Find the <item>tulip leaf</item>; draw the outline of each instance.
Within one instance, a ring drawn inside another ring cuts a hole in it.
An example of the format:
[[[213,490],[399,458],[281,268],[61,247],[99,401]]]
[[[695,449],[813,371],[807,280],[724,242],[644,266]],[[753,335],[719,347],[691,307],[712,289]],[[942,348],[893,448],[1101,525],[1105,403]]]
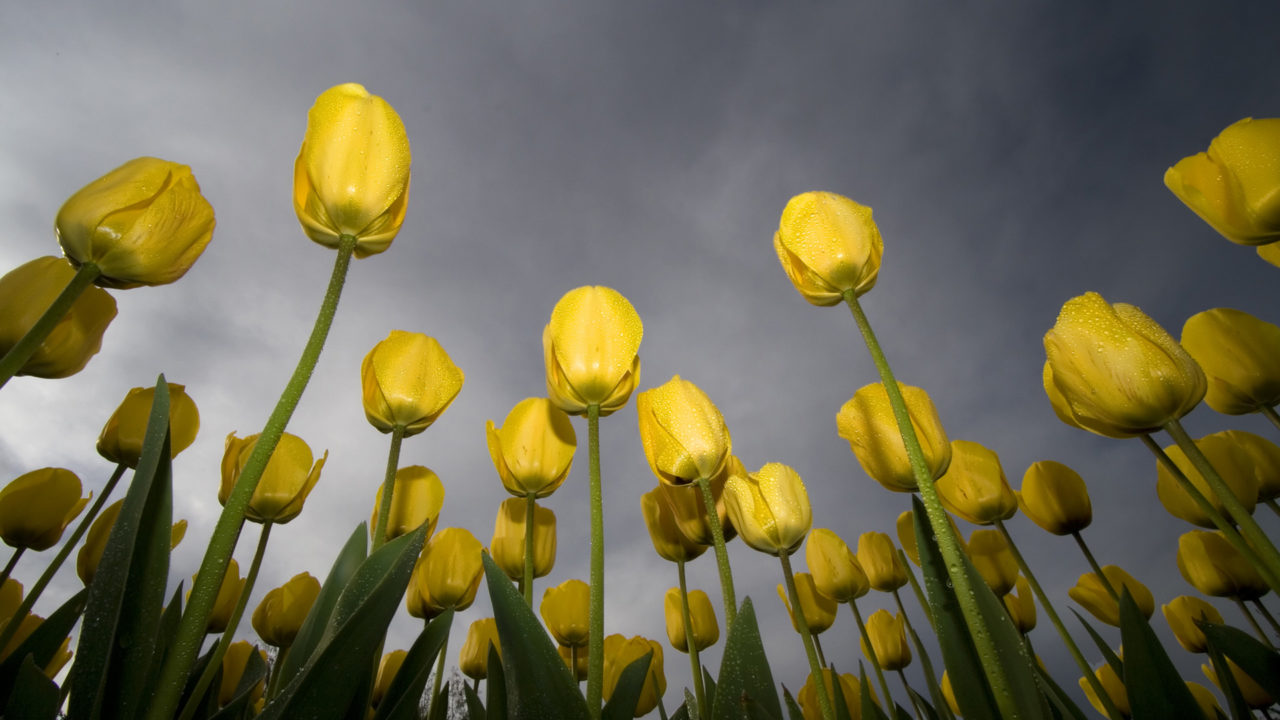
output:
[[[1051,710],[1057,718],[1076,720],[1086,720],[1086,716],[1079,707],[1039,664],[1038,662],[1035,667],[1037,674],[1037,679],[1041,686],[1041,690],[1049,702]]]
[[[710,672],[704,664],[701,669],[704,680],[704,699],[708,708],[713,708],[717,692],[716,683]]]
[[[496,648],[490,643],[488,650],[487,664],[486,695],[487,714],[498,720],[507,718],[506,697],[506,684],[501,662],[501,657]]]
[[[865,720],[889,720],[880,706],[875,700],[874,690],[869,683],[864,667],[859,662],[861,692],[860,693],[861,717]],[[885,702],[892,702],[892,698],[887,698]]]
[[[1084,627],[1110,667],[1115,672],[1117,677],[1124,677],[1123,661],[1110,646],[1092,626],[1089,622],[1076,611],[1072,609],[1073,613]]]
[[[509,717],[521,720],[557,719],[570,720],[587,720],[589,715],[586,703],[568,668],[539,621],[512,584],[487,553],[482,553],[483,564],[499,637],[506,688],[506,705]]]
[[[1280,698],[1280,653],[1267,647],[1250,635],[1238,629],[1225,625],[1202,623],[1200,626],[1204,632],[1210,646],[1216,647],[1224,656],[1229,658],[1273,697]]]
[[[154,687],[162,671],[163,663],[176,635],[181,620],[184,582],[179,581],[162,614],[157,629],[157,648],[148,677],[147,687]],[[197,678],[201,670],[194,670]],[[181,702],[178,707],[183,707]]]
[[[782,714],[771,671],[764,650],[753,606],[749,597],[744,599],[734,622],[729,629],[722,657],[720,673],[716,686],[712,715],[713,720],[735,720],[741,716],[744,705],[749,702],[758,704],[773,717],[780,718]]]
[[[926,699],[913,689],[910,689],[911,700],[922,716],[929,720],[941,720],[938,711]]]
[[[15,690],[14,683],[19,677],[21,667],[29,655],[38,668],[46,667],[58,653],[84,609],[88,590],[82,590],[74,595],[39,625],[24,641],[11,651],[0,667],[0,705],[6,704]]]
[[[1253,715],[1234,676],[1225,657],[1220,650],[1211,643],[1205,648],[1217,678],[1219,688],[1225,697],[1233,719],[1238,720],[1251,720]]]
[[[446,610],[430,622],[418,636],[407,652],[399,670],[392,680],[379,704],[373,720],[418,720],[418,705],[438,655],[448,636],[454,615],[454,610]]]
[[[212,715],[210,720],[234,720],[243,716],[251,701],[255,687],[266,680],[267,666],[256,647],[249,654],[241,677],[235,689],[231,700],[218,712]],[[211,685],[213,696],[217,696],[221,683],[219,678],[219,683]]]
[[[7,720],[52,720],[56,717],[61,698],[58,686],[46,676],[29,654],[24,656],[17,669],[16,676],[12,677],[13,691],[4,706],[3,717]]]
[[[158,380],[137,468],[107,542],[94,581],[90,584],[76,660],[66,681],[71,683],[69,716],[91,720],[101,717],[137,717],[142,713],[157,642],[157,634],[167,586],[172,514],[172,489],[168,386],[162,374]]]
[[[1122,587],[1119,605],[1122,643],[1126,657],[1123,677],[1133,717],[1137,720],[1204,720],[1198,704],[1165,651],[1148,622],[1146,617],[1137,606],[1126,588]]]
[[[475,690],[463,681],[459,681],[463,689],[466,705],[466,716],[468,720],[486,720],[487,716],[486,710]],[[495,715],[495,718],[500,717]]]
[[[692,717],[701,720],[695,695],[686,687],[684,690],[685,703],[672,715],[672,720],[679,720],[679,718],[683,718],[687,720]]]
[[[635,711],[644,688],[644,684],[648,678],[648,669],[653,657],[653,650],[630,663],[621,673],[609,700],[604,706],[601,716],[602,720],[631,720],[635,715]]]
[[[783,703],[787,710],[789,720],[804,720],[803,713],[796,701],[789,691],[785,684],[782,685],[783,697]]]
[[[433,697],[428,714],[428,720],[448,720],[447,716],[450,702],[450,683],[445,682],[440,692]]]
[[[360,680],[371,675],[375,656],[380,650],[387,626],[395,614],[410,579],[414,563],[421,551],[427,528],[425,524],[416,530],[390,541],[368,556],[353,573],[335,603],[334,610],[319,644],[302,670],[286,684],[259,717],[263,720],[285,717],[318,717],[332,714],[334,708],[347,708],[360,689]]]
[[[196,706],[196,717],[202,719],[208,717],[218,710],[218,694],[220,687],[222,669],[218,668],[214,673],[211,681]],[[201,677],[212,658],[217,646],[211,648],[197,659],[187,677],[178,707],[185,708]]]

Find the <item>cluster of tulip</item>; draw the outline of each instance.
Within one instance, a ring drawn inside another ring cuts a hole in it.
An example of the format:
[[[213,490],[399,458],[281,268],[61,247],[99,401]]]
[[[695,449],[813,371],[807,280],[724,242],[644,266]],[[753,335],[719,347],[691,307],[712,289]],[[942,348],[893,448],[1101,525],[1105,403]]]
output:
[[[405,218],[411,157],[405,127],[387,102],[350,83],[317,98],[295,168],[294,207],[307,237],[338,252],[334,272],[310,340],[276,408],[258,435],[227,435],[218,498],[224,507],[188,593],[165,600],[170,554],[187,526],[172,519],[170,461],[195,440],[200,416],[182,385],[132,389],[102,430],[97,452],[118,467],[91,506],[75,474],[54,466],[26,473],[0,491],[0,537],[16,549],[0,578],[0,709],[14,717],[116,717],[410,717],[444,718],[460,693],[465,717],[629,718],[664,709],[663,646],[642,636],[603,635],[604,565],[599,420],[623,408],[639,386],[642,322],[627,298],[607,287],[571,289],[555,306],[543,334],[547,396],[523,399],[485,433],[494,469],[511,498],[500,504],[489,549],[463,528],[436,529],[445,487],[430,468],[398,465],[402,440],[426,431],[455,400],[465,377],[435,338],[395,329],[365,356],[361,371],[366,419],[391,440],[386,469],[368,526],[357,526],[323,582],[305,572],[264,594],[250,619],[270,654],[234,637],[254,587],[272,528],[299,516],[327,461],[285,429],[325,343],[350,260],[387,250]],[[1224,711],[1207,687],[1180,679],[1148,623],[1156,602],[1142,583],[1117,566],[1100,566],[1080,534],[1093,522],[1085,480],[1061,462],[1036,461],[1013,491],[995,452],[973,441],[950,440],[926,391],[897,382],[859,301],[876,283],[884,245],[869,208],[831,192],[793,197],[783,211],[773,244],[786,275],[810,304],[849,306],[880,375],[841,407],[835,425],[867,475],[888,490],[914,496],[896,523],[898,546],[885,532],[863,532],[854,550],[833,530],[816,527],[803,481],[793,468],[775,461],[749,472],[735,455],[725,417],[701,388],[679,376],[635,396],[640,442],[658,484],[640,503],[655,551],[676,566],[678,583],[663,596],[668,642],[690,658],[691,685],[675,718],[909,718],[884,676],[897,670],[906,707],[923,718],[1081,718],[1081,710],[1036,661],[1029,640],[1040,606],[1080,669],[1082,690],[1105,718],[1220,717]],[[1196,591],[1233,600],[1257,637],[1226,626],[1217,608],[1197,596],[1174,597],[1162,610],[1180,645],[1210,658],[1205,668],[1237,718],[1272,705],[1280,690],[1280,655],[1249,605],[1280,633],[1261,596],[1280,589],[1280,552],[1251,515],[1260,503],[1280,514],[1280,446],[1254,434],[1229,430],[1192,441],[1178,420],[1203,400],[1222,414],[1263,413],[1280,429],[1280,328],[1234,309],[1212,309],[1187,320],[1180,344],[1139,309],[1088,293],[1068,301],[1045,338],[1044,388],[1058,417],[1073,426],[1110,437],[1139,437],[1157,457],[1157,497],[1170,513],[1200,527],[1178,540],[1177,566]],[[68,199],[55,222],[65,258],[39,258],[0,277],[0,385],[16,374],[63,378],[79,371],[96,352],[117,308],[107,289],[171,283],[184,275],[212,237],[214,216],[187,166],[140,157],[92,183]],[[1227,128],[1206,153],[1179,162],[1165,177],[1170,188],[1218,231],[1276,263],[1280,239],[1280,120],[1246,120]],[[1125,657],[1084,622],[1105,662],[1095,670],[1070,634],[1004,525],[1019,509],[1050,534],[1072,536],[1092,568],[1068,594],[1098,621],[1121,629]],[[779,702],[750,599],[738,602],[726,544],[735,538],[780,562],[779,593],[809,660],[808,682]],[[556,516],[536,502],[564,485],[578,445],[572,415],[585,416],[589,440],[590,578],[546,588],[535,616],[533,584],[555,564]],[[851,608],[876,684],[828,664],[819,639],[845,602]],[[685,565],[711,548],[717,560],[726,641],[716,677],[698,656],[721,637],[708,593],[687,588]],[[470,606],[486,579],[495,615],[471,623],[458,663],[473,684],[442,689],[450,623]],[[30,613],[51,577],[78,545],[77,571],[86,588],[45,619]],[[49,550],[82,512],[84,516],[29,592],[9,576],[24,550]],[[382,655],[386,629],[402,602],[425,626],[410,648]],[[909,583],[942,652],[941,677],[898,592]],[[261,525],[256,553],[244,577],[231,555],[246,519]],[[856,601],[873,590],[892,594],[898,612],[878,610],[864,620]],[[927,689],[918,693],[902,671],[918,657]],[[125,499],[103,506],[127,471],[134,471]],[[803,546],[808,572],[793,572],[792,558]],[[1163,429],[1176,443],[1163,449],[1150,435]],[[954,518],[982,527],[963,539]],[[82,621],[74,656],[67,635]]]

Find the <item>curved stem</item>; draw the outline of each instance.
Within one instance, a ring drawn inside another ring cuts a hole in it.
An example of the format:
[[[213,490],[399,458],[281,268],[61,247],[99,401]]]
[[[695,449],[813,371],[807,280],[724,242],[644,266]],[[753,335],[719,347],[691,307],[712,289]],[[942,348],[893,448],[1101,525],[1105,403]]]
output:
[[[778,556],[782,566],[785,584],[793,615],[793,624],[797,627],[803,642],[812,675],[816,682],[820,709],[824,720],[835,720],[832,702],[831,689],[827,687],[826,677],[822,670],[822,666],[817,655],[812,636],[799,599],[787,551],[783,550]]]
[[[1278,414],[1274,407],[1263,407],[1261,410],[1262,414],[1278,429],[1280,429],[1280,414]]]
[[[577,668],[578,656],[578,646],[569,646],[570,654],[570,658],[571,672],[576,682],[580,687],[581,680],[579,676]]]
[[[924,593],[919,583],[904,551],[900,547],[897,551],[899,559],[906,571],[907,577],[910,584],[920,606],[931,628],[936,632],[936,625],[931,610]]]
[[[920,659],[922,671],[928,686],[930,696],[936,700],[943,700],[943,695],[933,665],[926,648],[921,641],[910,620],[897,589],[892,591],[898,610],[903,619],[905,627]],[[949,715],[949,708],[944,699],[937,711]],[[909,696],[913,705],[916,705],[914,697]],[[909,576],[912,572],[908,565],[907,570]]]
[[[893,708],[894,702],[877,655],[872,644],[864,621],[856,604],[856,600],[850,600],[849,604],[854,614],[861,637],[862,645],[864,652],[872,666],[885,699],[886,708]]]
[[[527,493],[526,498],[526,504],[523,575],[521,587],[527,607],[532,608],[534,571],[534,531],[536,519],[536,510],[535,493]]]
[[[0,571],[0,585],[2,585],[7,581],[20,558],[25,553],[26,547],[16,547],[10,559],[2,571]]]
[[[1104,588],[1118,605],[1120,601],[1120,596],[1103,571],[1078,531],[1075,531],[1071,533],[1079,548],[1084,555],[1092,570],[1095,575],[1100,581]]]
[[[589,462],[590,544],[590,600],[587,699],[590,716],[596,720],[600,719],[603,685],[603,661],[604,629],[603,614],[604,584],[604,556],[603,547],[604,537],[599,440],[599,405],[588,406]]]
[[[1275,651],[1275,646],[1267,636],[1253,615],[1242,600],[1238,598],[1232,598],[1233,601],[1247,620],[1260,640],[1268,647]]]
[[[156,693],[146,716],[149,720],[165,720],[172,717],[180,700],[185,682],[202,642],[206,622],[216,599],[216,594],[243,525],[245,511],[270,457],[309,382],[333,321],[356,242],[354,236],[342,235],[334,267],[316,322],[296,368],[260,435],[220,515],[210,540],[176,635],[154,688]]]
[[[93,263],[84,263],[78,269],[67,285],[54,300],[44,313],[28,330],[25,335],[0,358],[0,387],[4,386],[13,376],[19,373],[27,362],[38,350],[47,337],[69,311],[80,296],[101,274],[97,265]]]
[[[709,710],[706,706],[704,692],[704,687],[698,649],[695,640],[688,600],[685,567],[685,561],[677,561],[678,576],[681,601],[682,618],[684,625],[686,646],[690,660],[699,719],[704,720],[709,719]]]
[[[902,684],[905,692],[912,706],[915,717],[919,720],[923,720],[919,707],[912,692],[902,669],[898,669],[897,673],[900,678]]]
[[[1265,607],[1261,602],[1259,598],[1252,601],[1256,608],[1263,616],[1271,626],[1273,631],[1280,637],[1280,623],[1277,623],[1276,619]]]
[[[387,541],[388,529],[394,489],[394,483],[397,472],[401,446],[405,430],[405,426],[397,424],[391,434],[390,445],[376,524],[372,530],[372,546],[370,550],[370,555],[379,548]]]
[[[700,477],[697,481],[708,517],[708,523],[711,530],[719,574],[726,620],[726,636],[732,627],[736,617],[736,596],[721,524],[719,520],[714,497],[710,487],[710,480]]]

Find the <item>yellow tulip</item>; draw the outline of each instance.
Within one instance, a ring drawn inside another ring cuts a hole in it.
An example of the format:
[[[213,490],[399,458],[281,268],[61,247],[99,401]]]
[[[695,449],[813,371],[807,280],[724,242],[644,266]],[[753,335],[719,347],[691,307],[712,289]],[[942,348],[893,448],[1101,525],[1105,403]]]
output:
[[[94,520],[86,534],[84,542],[77,555],[77,575],[87,587],[95,576],[112,529],[125,500],[121,499],[103,508]],[[183,538],[187,527],[187,520],[180,520],[172,524],[170,549],[176,548]]]
[[[1015,627],[1022,633],[1027,633],[1034,629],[1037,623],[1035,599],[1032,594],[1028,581],[1020,575],[1014,585],[1015,591],[1005,594],[1002,599],[1005,606]]]
[[[1257,502],[1263,502],[1280,497],[1280,446],[1265,438],[1250,432],[1235,430],[1229,430],[1221,433],[1248,453],[1253,462],[1254,476],[1258,483]]]
[[[543,333],[543,342],[548,398],[570,415],[586,415],[590,405],[599,405],[599,415],[605,416],[624,406],[639,382],[640,362],[637,352],[643,335],[643,326],[639,316],[629,301],[614,289],[598,286],[583,286],[568,292],[556,303]]]
[[[509,498],[501,503],[496,519],[490,551],[495,562],[510,579],[517,580],[523,578],[526,528],[526,500],[522,498]],[[533,541],[533,574],[535,578],[547,576],[553,568],[556,554],[556,516],[550,508],[535,505]]]
[[[1226,715],[1222,710],[1216,699],[1210,690],[1203,685],[1195,682],[1187,681],[1186,686],[1190,691],[1205,718],[1217,718],[1220,714],[1225,717]]]
[[[849,720],[860,720],[862,716],[861,711],[861,693],[864,689],[857,677],[848,673],[837,675],[830,669],[823,668],[824,685],[830,692],[838,682],[842,693],[845,705],[849,712]],[[804,720],[819,720],[822,716],[817,696],[816,677],[811,672],[796,697]],[[869,683],[865,689],[872,694],[873,701],[879,706],[879,701]],[[833,700],[832,707],[836,707]]]
[[[1280,267],[1280,241],[1258,246],[1255,251],[1260,258],[1274,266]]]
[[[213,608],[206,623],[206,633],[221,633],[225,630],[246,583],[246,579],[240,576],[238,563],[233,557],[229,562],[223,579],[218,591]],[[192,577],[193,587],[198,574]],[[187,590],[188,599],[191,591]]]
[[[223,667],[221,684],[218,695],[220,705],[225,705],[234,699],[252,652],[257,652],[265,664],[268,660],[265,652],[253,646],[247,641],[241,640],[230,644],[227,649],[222,661]],[[255,703],[262,695],[264,689],[262,679],[255,686],[250,692],[250,704]]]
[[[1208,150],[1182,159],[1166,171],[1164,181],[1169,190],[1214,229],[1232,242],[1244,245],[1259,245],[1280,240],[1280,119],[1268,118],[1261,119],[1245,118],[1223,129],[1210,143]]]
[[[434,531],[444,501],[445,489],[438,476],[431,470],[423,466],[414,465],[400,468],[395,475],[391,506],[385,538],[390,540],[413,531],[423,524],[427,524],[427,537]],[[376,491],[369,527],[372,539],[378,510],[381,506],[382,494],[382,484]]]
[[[795,287],[809,303],[820,306],[834,305],[842,301],[844,291],[851,291],[858,297],[873,288],[876,282],[883,252],[883,242],[870,208],[835,193],[814,191],[797,195],[789,200],[782,213],[778,229],[774,236],[774,247],[784,270]]]
[[[483,545],[468,531],[461,528],[447,528],[435,534],[426,545],[417,562],[422,572],[416,572],[415,583],[424,605],[433,615],[447,609],[464,610],[472,604],[484,574],[482,561]]]
[[[80,514],[90,498],[81,496],[82,486],[78,477],[68,469],[50,467],[24,473],[0,490],[0,539],[12,547],[40,551],[50,548],[59,541],[66,526]]]
[[[958,703],[955,697],[953,687],[948,673],[945,669],[940,684],[940,688],[945,700],[952,712],[957,716],[961,716],[961,711]]]
[[[501,648],[495,619],[491,617],[474,620],[469,627],[459,657],[459,667],[464,674],[475,680],[487,679],[489,650],[490,644],[501,658]]]
[[[364,358],[361,368],[363,404],[367,419],[379,432],[390,433],[398,426],[402,426],[404,438],[423,432],[446,410],[456,397],[464,383],[464,374],[435,339],[420,333],[393,330],[386,339],[375,345]]]
[[[1280,371],[1274,359],[1280,356],[1280,327],[1238,310],[1227,308],[1216,308],[1192,315],[1183,326],[1181,344],[1203,369],[1209,381],[1205,401],[1214,411],[1231,415],[1251,413],[1280,404]]]
[[[70,639],[66,638],[55,652],[43,669],[44,674],[50,679],[54,679],[58,674],[65,667],[72,657],[69,647]]]
[[[1091,572],[1080,576],[1076,585],[1068,590],[1068,596],[1102,622],[1116,627],[1120,627],[1120,611],[1118,602],[1111,596],[1095,573]],[[1126,589],[1142,614],[1149,619],[1154,611],[1154,599],[1149,589],[1118,566],[1107,565],[1102,568],[1103,574],[1117,593],[1123,594]]]
[[[834,621],[839,606],[837,602],[817,591],[811,573],[795,573],[793,577],[799,602],[799,612],[792,608],[785,585],[779,584],[776,589],[791,619],[793,628],[797,633],[801,632],[800,619],[801,615],[812,634],[820,634],[830,628]]]
[[[262,474],[245,513],[246,519],[261,523],[286,523],[301,513],[307,497],[318,480],[328,455],[328,451],[312,465],[313,455],[308,445],[300,438],[287,432],[282,434]],[[256,444],[259,434],[237,439],[234,432],[227,436],[222,466],[222,481],[218,496],[219,502],[225,504]]]
[[[952,461],[947,471],[936,483],[938,496],[948,511],[974,524],[985,525],[1012,517],[1018,510],[1017,497],[1009,485],[996,453],[975,442],[953,440],[952,444]]]
[[[766,463],[757,472],[728,478],[724,491],[727,510],[733,524],[747,544],[754,549],[774,555],[789,554],[798,549],[803,542],[811,526],[811,508],[803,482],[795,470],[780,463]]]
[[[1207,385],[1205,375],[1193,358],[1157,323],[1134,306],[1122,303],[1110,304],[1096,293],[1090,292],[1065,302],[1054,326],[1044,336],[1045,351],[1044,386],[1057,415],[1063,422],[1104,436],[1121,438],[1148,434],[1191,411],[1204,396]]]
[[[732,445],[730,435],[722,414],[701,389],[676,375],[664,385],[637,394],[638,427],[644,453],[652,471],[663,484],[682,485],[695,483],[700,479],[710,479],[722,473],[729,459]]]
[[[1092,518],[1091,503],[1084,480],[1076,471],[1061,463],[1049,460],[1033,463],[1024,474],[1021,488],[1016,494],[1019,508],[1037,525],[1054,535],[1067,535],[1081,531],[1090,525]]]
[[[406,130],[396,111],[382,98],[371,94],[360,84],[349,83],[332,87],[319,95],[309,112],[304,139],[295,164],[293,198],[294,209],[306,235],[323,246],[337,248],[341,234],[356,237],[355,257],[359,258],[385,251],[402,227],[409,195],[411,152]]]
[[[660,557],[671,562],[686,562],[703,554],[709,546],[691,541],[680,531],[670,504],[663,497],[662,486],[641,495],[641,510],[654,548]]]
[[[849,602],[868,593],[871,586],[866,574],[856,557],[845,542],[831,530],[817,527],[809,533],[805,550],[806,562],[817,590],[822,595],[838,603]]]
[[[90,286],[81,295],[16,374],[45,378],[64,378],[78,373],[100,349],[103,336],[108,326],[117,314],[116,301],[104,290]],[[18,343],[41,317],[76,273],[64,258],[48,256],[35,259],[10,271],[0,278],[0,358]]]
[[[581,580],[572,579],[546,589],[540,605],[540,613],[550,633],[561,646],[585,648],[589,638],[589,602],[590,592],[589,585]]]
[[[0,629],[14,615],[23,600],[23,584],[11,577],[7,577],[0,586]]]
[[[912,510],[906,510],[899,515],[896,522],[896,531],[901,547],[910,560],[919,567],[921,563],[916,539],[914,517]],[[964,539],[958,529],[952,516],[947,514],[947,520],[953,534],[962,550],[964,548]],[[932,533],[932,529],[926,526],[926,532]]]
[[[674,517],[674,521],[681,534],[696,545],[712,546],[714,542],[705,502],[699,487],[695,485],[674,485],[659,483],[658,488],[660,496],[669,507]],[[729,477],[736,475],[745,476],[747,472],[737,456],[729,455],[723,471],[710,480],[709,485],[725,543],[737,537],[737,531],[728,515],[724,497],[724,487]]]
[[[852,450],[866,474],[890,491],[911,492],[917,490],[917,482],[883,383],[873,383],[860,389],[841,407],[836,419],[839,436],[849,441]],[[952,449],[932,401],[924,390],[899,383],[899,388],[907,407],[907,411],[933,479],[941,477],[951,463]]]
[[[539,498],[548,496],[562,484],[570,471],[576,447],[576,435],[568,415],[545,398],[527,398],[517,403],[507,416],[502,427],[498,429],[491,420],[486,424],[486,437],[490,456],[504,486],[511,495],[522,497],[532,493]]]
[[[267,644],[277,647],[287,647],[291,645],[317,598],[321,588],[319,580],[306,572],[296,575],[283,585],[267,592],[254,611],[251,620],[254,629]]]
[[[1218,532],[1194,530],[1184,534],[1179,538],[1176,560],[1179,570],[1186,581],[1205,595],[1243,600],[1257,599],[1268,592],[1269,588],[1254,567]]]
[[[1006,539],[998,530],[975,530],[968,541],[967,552],[972,563],[997,598],[1006,595],[1014,587],[1019,575],[1019,568]]]
[[[575,661],[574,649],[563,645],[558,645],[557,650],[570,672],[578,682],[587,679],[589,673],[588,660],[588,653],[585,647],[577,649]]]
[[[688,592],[687,599],[691,621],[693,642],[696,649],[701,651],[715,644],[719,638],[719,631],[714,609],[706,592],[694,589]],[[689,653],[688,648],[679,587],[673,587],[666,592],[664,598],[664,613],[668,638],[672,646],[680,652]]]
[[[1253,457],[1248,450],[1225,433],[1215,433],[1193,441],[1205,455],[1246,511],[1252,513],[1258,498],[1258,486]],[[1206,528],[1215,528],[1214,523],[1196,504],[1162,463],[1157,462],[1157,494],[1161,503],[1170,514],[1192,524]],[[1221,499],[1203,478],[1181,448],[1176,445],[1165,448],[1165,452],[1171,460],[1220,514],[1225,512]]]
[[[1223,624],[1223,617],[1217,609],[1207,602],[1194,596],[1183,595],[1175,598],[1161,607],[1163,614],[1179,644],[1188,652],[1199,653],[1206,652],[1207,640],[1203,631],[1197,626],[1196,621],[1218,624]]]
[[[909,665],[912,659],[911,649],[906,639],[904,618],[901,614],[894,614],[881,608],[870,615],[866,622],[867,637],[869,637],[876,656],[884,670],[899,670]],[[864,639],[862,643],[863,653],[869,657],[870,653]]]
[[[69,198],[60,209],[55,220],[55,233],[68,260],[76,267],[86,263],[96,264],[102,275],[94,282],[101,287],[122,288],[172,283],[183,276],[200,256],[211,239],[215,224],[214,210],[203,196],[189,166],[150,157],[141,157],[130,161],[87,185]]]
[[[101,432],[97,444],[97,450],[101,456],[110,461],[136,469],[140,456],[145,433],[154,399],[155,387],[138,387],[128,391],[125,398],[108,420]],[[194,442],[199,428],[199,415],[195,403],[185,391],[185,385],[169,383],[168,388],[170,399],[169,415],[170,449],[171,457],[175,457]]]
[[[857,559],[866,575],[871,587],[881,592],[891,592],[903,586],[908,582],[906,569],[899,558],[891,538],[885,533],[870,531],[860,535],[856,552]]]
[[[1108,663],[1104,663],[1093,672],[1118,711],[1126,718],[1132,715],[1126,688],[1122,680]],[[1092,706],[1104,717],[1108,717],[1107,711],[1092,686],[1085,677],[1080,677],[1079,685]]]
[[[663,653],[661,645],[657,642],[638,635],[628,638],[620,634],[613,634],[604,639],[604,662],[603,697],[607,701],[611,698],[623,671],[632,663],[652,652],[648,670],[634,714],[637,718],[647,714],[656,707],[659,699],[666,689],[666,682],[663,667]]]
[[[370,699],[372,708],[376,709],[379,705],[389,689],[392,682],[402,666],[407,654],[406,650],[396,650],[383,655],[380,661],[375,684],[372,690]]]
[[[5,660],[11,654],[37,630],[45,619],[41,616],[29,613],[19,621],[19,625],[13,636],[3,648],[0,648],[0,661]],[[1,625],[0,629],[4,629]]]
[[[1259,683],[1246,673],[1230,658],[1226,658],[1228,666],[1246,704],[1253,709],[1267,708],[1277,701]],[[1210,665],[1201,665],[1202,671],[1208,679],[1221,688],[1217,674]]]

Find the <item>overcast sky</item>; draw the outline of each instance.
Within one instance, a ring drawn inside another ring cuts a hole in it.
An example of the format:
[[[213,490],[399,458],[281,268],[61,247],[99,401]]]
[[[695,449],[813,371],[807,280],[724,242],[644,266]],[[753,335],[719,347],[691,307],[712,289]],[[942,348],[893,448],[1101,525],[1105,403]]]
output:
[[[92,449],[103,424],[130,387],[152,384],[158,372],[187,387],[203,418],[198,441],[175,461],[175,514],[192,525],[173,558],[172,582],[191,578],[220,507],[215,499],[225,435],[258,433],[295,364],[313,321],[335,254],[304,237],[290,205],[293,166],[313,98],[335,83],[359,82],[399,110],[413,147],[413,187],[405,226],[387,253],[354,262],[326,350],[289,428],[330,458],[302,516],[275,532],[251,603],[302,569],[322,578],[350,528],[368,517],[389,444],[362,416],[359,369],[364,354],[394,328],[435,336],[467,375],[459,398],[429,431],[405,441],[400,462],[436,469],[448,491],[438,527],[465,526],[487,545],[503,490],[487,454],[483,428],[525,397],[545,394],[541,332],[557,299],[580,284],[608,285],[627,295],[643,319],[642,390],[679,375],[697,384],[720,406],[747,469],[780,460],[803,475],[815,518],[853,544],[862,531],[889,531],[909,500],[869,481],[835,428],[835,413],[857,388],[879,379],[846,309],[810,307],[787,281],[770,244],[782,207],[793,194],[821,188],[872,206],[886,245],[879,285],[862,300],[900,379],[930,392],[950,435],[996,449],[1015,488],[1031,462],[1055,458],[1081,471],[1093,494],[1096,522],[1085,534],[1102,562],[1125,566],[1163,602],[1191,591],[1173,564],[1177,537],[1187,530],[1155,501],[1155,462],[1139,442],[1103,439],[1059,423],[1041,390],[1042,338],[1065,300],[1090,290],[1141,307],[1176,336],[1192,313],[1225,305],[1278,323],[1276,269],[1215,234],[1162,186],[1163,171],[1240,117],[1280,115],[1280,60],[1271,41],[1280,11],[1273,3],[802,3],[305,3],[97,3],[52,1],[0,9],[0,219],[0,271],[58,251],[51,224],[63,200],[85,184],[137,155],[189,163],[218,216],[213,242],[185,278],[170,286],[113,292],[120,307],[99,354],[82,373],[61,381],[15,378],[0,396],[0,482],[45,465],[68,466],[96,491],[113,470]],[[634,401],[601,422],[607,535],[606,630],[663,639],[662,596],[676,572],[651,551],[638,500],[654,483],[637,437]],[[808,669],[776,595],[778,562],[735,542],[730,551],[739,595],[756,601],[776,680],[798,692]],[[569,480],[547,503],[559,516],[559,559],[535,590],[587,574],[586,423],[574,420],[582,448]],[[1008,526],[1066,617],[1066,589],[1088,568],[1072,547],[1018,515]],[[1074,690],[1078,674],[1042,613],[1034,643],[1061,683]],[[855,671],[858,635],[846,610],[822,639],[829,659]],[[1256,418],[1225,418],[1202,406],[1186,419],[1193,436],[1231,427],[1276,435]],[[667,648],[668,710],[680,703],[689,663]],[[720,596],[711,553],[691,565],[691,584]],[[1189,679],[1204,680],[1158,615],[1153,622]],[[61,576],[37,608],[44,614],[80,586],[72,571]],[[454,622],[451,665],[470,622],[489,613],[486,597]],[[407,648],[418,625],[401,612],[386,648]],[[29,586],[53,552],[25,557],[15,575]],[[250,526],[236,556],[247,567],[257,534]],[[860,602],[864,614],[893,600],[875,592]],[[1217,602],[1229,622],[1243,624],[1233,607]],[[716,668],[724,639],[703,658]]]

